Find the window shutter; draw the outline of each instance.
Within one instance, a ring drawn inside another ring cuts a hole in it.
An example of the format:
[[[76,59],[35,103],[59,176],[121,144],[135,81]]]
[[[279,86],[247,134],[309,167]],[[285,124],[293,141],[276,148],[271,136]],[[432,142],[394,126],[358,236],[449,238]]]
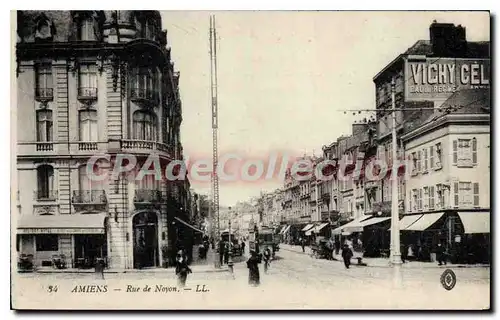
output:
[[[473,203],[474,207],[478,207],[480,206],[479,201],[479,183],[473,183]]]
[[[459,141],[455,140],[453,142],[453,164],[456,165],[458,161],[458,142]]]
[[[426,149],[423,150],[424,154],[424,162],[423,166],[424,168],[424,172],[428,170],[428,150]]]
[[[422,208],[422,196],[423,190],[421,189],[419,189],[418,192],[419,193],[418,198],[418,209],[421,210]]]
[[[472,162],[473,164],[477,164],[477,142],[476,138],[473,138],[472,141]]]
[[[421,166],[422,152],[420,151],[418,151],[417,156],[417,172],[421,172]]]
[[[434,167],[434,146],[431,146],[429,151],[430,155],[430,169],[433,169]]]
[[[459,184],[460,183],[456,182],[454,184],[454,206],[457,207],[459,206]]]

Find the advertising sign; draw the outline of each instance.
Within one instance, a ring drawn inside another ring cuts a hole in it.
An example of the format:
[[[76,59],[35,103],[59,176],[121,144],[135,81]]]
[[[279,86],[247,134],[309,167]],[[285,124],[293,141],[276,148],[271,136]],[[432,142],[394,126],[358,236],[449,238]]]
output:
[[[454,92],[465,89],[486,88],[490,88],[490,59],[438,58],[426,58],[424,59],[415,60],[407,59],[405,62],[405,101],[444,100],[450,97]]]
[[[68,228],[70,229],[62,228],[20,228],[17,233],[20,234],[104,234],[104,229],[102,228]]]

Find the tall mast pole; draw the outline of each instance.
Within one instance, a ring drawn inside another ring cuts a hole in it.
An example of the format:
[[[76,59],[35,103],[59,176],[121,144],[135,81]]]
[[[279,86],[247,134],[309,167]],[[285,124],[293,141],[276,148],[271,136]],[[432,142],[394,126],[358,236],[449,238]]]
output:
[[[212,224],[213,226],[212,231],[214,240],[219,240],[220,234],[219,205],[219,184],[217,172],[218,162],[218,111],[217,88],[217,36],[215,24],[215,15],[210,15],[210,44],[211,76],[210,83],[211,81],[211,95],[212,123],[213,145],[213,171],[211,176],[212,210]],[[220,268],[220,260],[214,257],[215,268]],[[214,254],[215,256],[215,250],[213,250]]]

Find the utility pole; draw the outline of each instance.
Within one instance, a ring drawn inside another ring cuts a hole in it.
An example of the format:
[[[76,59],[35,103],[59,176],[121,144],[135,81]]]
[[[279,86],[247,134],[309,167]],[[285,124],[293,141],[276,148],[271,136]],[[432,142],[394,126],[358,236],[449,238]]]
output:
[[[393,268],[393,277],[394,285],[397,289],[402,285],[401,270],[400,270],[402,263],[401,259],[400,244],[399,216],[398,201],[398,176],[399,162],[397,159],[397,148],[396,117],[395,86],[395,81],[392,77],[391,86],[392,114],[392,163],[391,180],[392,184],[391,211],[391,261]]]
[[[212,203],[213,207],[211,211],[212,216],[211,219],[213,224],[212,233],[212,237],[217,245],[220,235],[219,206],[219,184],[217,172],[218,162],[218,112],[217,89],[217,36],[215,24],[215,15],[210,15],[210,45],[211,75],[210,84],[211,82],[211,102],[212,122],[213,144],[213,163],[211,179],[211,183]],[[215,249],[213,251],[215,267],[220,269],[220,261],[216,258]]]

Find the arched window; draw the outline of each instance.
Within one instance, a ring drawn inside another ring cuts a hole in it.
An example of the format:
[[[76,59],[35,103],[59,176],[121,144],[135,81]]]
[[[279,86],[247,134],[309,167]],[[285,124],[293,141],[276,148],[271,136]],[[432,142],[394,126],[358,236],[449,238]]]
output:
[[[55,199],[54,184],[54,170],[52,166],[48,165],[42,165],[37,168],[37,188],[38,186],[37,195],[37,199]]]
[[[137,140],[156,141],[157,139],[157,120],[155,115],[151,113],[143,111],[136,111],[133,116],[133,138]]]
[[[80,141],[93,142],[98,141],[97,117],[97,111],[93,110],[83,110],[79,112]]]
[[[52,110],[39,110],[36,112],[37,124],[37,141],[42,142],[49,142],[53,141],[53,133]]]

